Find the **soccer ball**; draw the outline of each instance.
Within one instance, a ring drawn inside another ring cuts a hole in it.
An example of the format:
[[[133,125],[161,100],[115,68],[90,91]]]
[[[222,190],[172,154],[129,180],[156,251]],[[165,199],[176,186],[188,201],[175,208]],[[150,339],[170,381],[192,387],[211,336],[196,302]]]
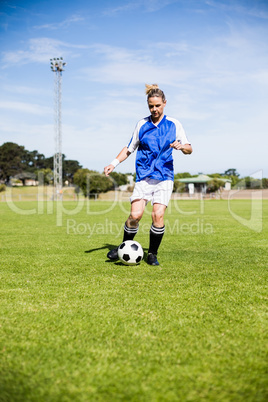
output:
[[[131,240],[127,240],[122,243],[118,248],[118,256],[121,261],[122,262],[126,265],[135,265],[139,263],[143,258],[143,250],[141,245],[136,241]]]

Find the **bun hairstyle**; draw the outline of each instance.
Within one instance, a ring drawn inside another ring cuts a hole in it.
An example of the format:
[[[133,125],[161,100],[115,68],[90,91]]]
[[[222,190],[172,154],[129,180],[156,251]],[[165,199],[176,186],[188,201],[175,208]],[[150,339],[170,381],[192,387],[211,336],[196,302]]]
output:
[[[150,84],[152,85],[146,84],[145,87],[146,87],[145,92],[147,96],[147,100],[152,97],[158,97],[162,98],[162,101],[165,102],[166,100],[164,92],[160,89],[159,88],[157,84]]]

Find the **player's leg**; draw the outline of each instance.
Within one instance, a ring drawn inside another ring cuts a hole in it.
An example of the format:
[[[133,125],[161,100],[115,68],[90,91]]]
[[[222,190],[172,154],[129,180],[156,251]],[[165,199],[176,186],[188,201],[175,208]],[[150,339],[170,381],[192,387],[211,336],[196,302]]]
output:
[[[158,250],[165,232],[164,217],[165,212],[166,208],[166,205],[155,203],[154,205],[153,203],[152,218],[152,224],[150,230],[150,237],[148,254],[148,258],[147,262],[151,265],[159,265],[159,263],[157,259],[157,256]]]
[[[126,222],[125,223],[124,232],[124,236],[123,241],[128,240],[133,240],[138,230],[139,226],[139,222],[143,215],[146,204],[147,201],[143,199],[137,199],[131,202],[131,211],[129,216]]]
[[[143,199],[138,199],[140,200],[135,200],[131,202],[131,211],[129,216],[126,222],[125,221],[124,230],[123,241],[132,240],[133,240],[138,231],[139,226],[139,222],[142,217],[146,204],[147,201]],[[109,251],[107,255],[108,258],[114,260],[114,259],[118,259],[118,247],[116,247],[116,248]]]
[[[150,240],[149,245],[148,258],[147,262],[151,265],[159,265],[157,258],[157,253],[165,232],[164,217],[165,211],[169,203],[170,198],[173,190],[173,184],[174,184],[172,180],[167,180],[157,184],[154,191],[153,198],[152,225],[150,231]]]

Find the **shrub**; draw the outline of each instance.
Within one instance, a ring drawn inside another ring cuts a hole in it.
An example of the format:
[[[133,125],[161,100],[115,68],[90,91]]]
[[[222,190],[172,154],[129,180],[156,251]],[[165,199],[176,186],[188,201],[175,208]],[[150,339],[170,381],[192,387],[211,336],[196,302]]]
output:
[[[6,188],[5,184],[0,184],[0,192],[2,192],[6,190]]]

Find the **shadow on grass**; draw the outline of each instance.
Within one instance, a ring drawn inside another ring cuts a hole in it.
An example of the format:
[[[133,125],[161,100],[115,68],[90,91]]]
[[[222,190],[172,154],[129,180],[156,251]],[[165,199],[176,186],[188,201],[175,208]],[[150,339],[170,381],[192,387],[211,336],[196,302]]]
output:
[[[85,253],[90,253],[100,250],[104,249],[108,249],[109,251],[117,247],[118,245],[105,244],[104,246],[88,250],[85,251]]]
[[[12,370],[8,371],[6,370],[2,371],[1,369],[0,377],[1,375],[0,382],[0,402],[24,402],[28,400],[34,401],[38,402],[39,399],[37,395],[35,397],[31,388],[29,384],[31,380],[21,373],[15,372]]]
[[[84,251],[88,254],[97,251],[106,249],[109,251],[117,247],[118,247],[118,245],[114,245],[107,243],[109,244],[106,244],[101,247],[96,248]],[[114,263],[115,265],[122,266],[127,266],[121,262],[117,259],[118,260],[114,260],[106,259],[105,262],[108,263]],[[144,255],[143,260],[146,261],[147,261],[148,253],[148,248],[144,248]]]

